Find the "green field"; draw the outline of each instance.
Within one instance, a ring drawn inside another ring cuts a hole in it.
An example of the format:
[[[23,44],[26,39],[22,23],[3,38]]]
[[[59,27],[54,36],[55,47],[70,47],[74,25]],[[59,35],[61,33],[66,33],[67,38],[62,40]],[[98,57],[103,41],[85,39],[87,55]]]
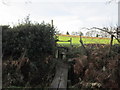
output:
[[[86,44],[109,44],[110,43],[110,39],[106,38],[100,39],[102,38],[94,38],[82,37],[83,43]],[[59,35],[58,38],[59,40],[64,41],[70,40],[71,37],[72,39],[72,45],[80,45],[80,41],[79,43],[80,38],[79,37],[67,36],[63,36]],[[70,45],[70,42],[58,42],[59,45]],[[113,42],[113,44],[117,44],[118,43],[117,40],[114,39]]]

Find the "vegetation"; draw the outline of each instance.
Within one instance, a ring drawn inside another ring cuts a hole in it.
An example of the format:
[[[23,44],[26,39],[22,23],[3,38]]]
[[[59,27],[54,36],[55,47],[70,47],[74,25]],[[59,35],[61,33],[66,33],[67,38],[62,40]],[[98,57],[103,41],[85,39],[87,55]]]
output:
[[[111,39],[109,38],[99,38],[99,34],[95,37],[87,37],[83,36],[82,32],[76,33],[76,32],[72,34],[79,34],[83,37],[81,39],[80,36],[74,36],[70,35],[69,36],[69,32],[67,32],[68,35],[56,35],[56,32],[54,27],[49,24],[45,24],[44,22],[40,24],[39,23],[35,23],[35,24],[29,21],[29,17],[25,18],[25,22],[13,27],[6,26],[2,26],[2,31],[3,29],[2,36],[3,40],[2,41],[3,46],[2,44],[3,51],[2,49],[3,59],[3,71],[2,75],[3,77],[3,88],[7,87],[7,89],[12,88],[29,88],[27,87],[42,88],[49,87],[52,81],[55,76],[56,71],[56,65],[59,64],[60,60],[63,59],[65,63],[69,64],[70,69],[69,67],[68,79],[71,80],[71,84],[68,85],[68,87],[84,89],[82,88],[93,88],[97,89],[104,88],[116,88],[120,86],[120,69],[119,71],[120,65],[120,46],[118,43],[119,39],[117,40],[113,39],[113,35],[109,32],[107,32],[111,35]],[[62,43],[57,40],[63,41]],[[69,42],[63,42],[67,40]],[[56,50],[58,46],[58,51],[56,51]],[[58,53],[58,59],[56,53]],[[72,38],[72,42],[70,42],[71,40]],[[72,47],[69,46],[71,45]],[[63,58],[64,55],[64,59]]]
[[[23,52],[24,53],[26,54],[24,55],[32,59],[37,59],[41,57],[45,52],[45,54],[49,54],[52,55],[54,51],[55,47],[55,42],[54,37],[55,33],[55,29],[50,26],[50,24],[40,23],[42,24],[37,23],[35,24],[29,23],[25,23],[27,24],[21,24],[12,28],[3,26],[3,40],[2,44],[3,42],[2,48],[3,46],[3,58],[8,56],[12,56],[15,59],[19,59]]]
[[[71,80],[71,85],[70,83],[69,88],[77,88],[82,89],[84,90],[85,88],[94,89],[100,90],[104,88],[105,89],[111,90],[111,88],[118,88],[120,85],[119,77],[120,75],[119,65],[120,63],[120,45],[118,44],[114,44],[116,45],[113,45],[111,50],[111,54],[110,55],[109,50],[110,46],[108,45],[103,45],[105,46],[99,45],[100,46],[89,45],[85,48],[87,49],[89,54],[87,55],[86,56],[85,50],[81,47],[72,49],[72,53],[71,51],[68,55],[70,59],[70,60],[74,62],[75,63],[71,65],[71,68],[69,72],[69,80]]]
[[[8,26],[2,26],[2,38],[3,38],[2,42],[3,46],[2,44],[3,64],[3,74],[2,72],[3,80],[3,87],[37,87],[47,87],[50,83],[53,77],[55,72],[54,69],[55,71],[54,65],[55,67],[55,62],[53,58],[54,57],[55,43],[54,34],[55,36],[55,30],[50,24],[40,23],[42,24],[36,23],[34,24],[29,21],[29,18],[27,18],[24,23],[22,23],[12,28]]]
[[[67,30],[66,35],[69,35],[69,32]]]
[[[83,43],[86,44],[109,44],[110,42],[110,38],[103,38],[89,37],[82,37]],[[79,39],[80,41],[80,37],[79,36],[65,35],[58,35],[58,39],[61,40],[66,41],[71,39],[69,38],[72,38],[72,42],[73,46],[79,46],[80,44]],[[70,45],[69,42],[58,42],[59,45],[68,46]],[[114,39],[113,42],[113,44],[118,44],[117,40]]]
[[[83,33],[80,31],[76,32],[74,31],[70,34],[73,35],[79,35],[83,36]]]

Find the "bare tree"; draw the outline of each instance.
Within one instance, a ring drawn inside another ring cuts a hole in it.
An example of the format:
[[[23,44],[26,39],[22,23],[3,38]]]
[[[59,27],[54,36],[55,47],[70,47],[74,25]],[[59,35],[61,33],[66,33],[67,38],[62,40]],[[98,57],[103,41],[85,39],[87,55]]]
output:
[[[83,33],[81,31],[75,32],[74,31],[70,34],[73,35],[79,35],[83,36]]]
[[[9,0],[1,0],[2,4],[9,6],[9,4],[12,2]],[[24,0],[24,3],[27,4],[31,4],[32,3],[31,0]]]
[[[91,27],[93,28],[85,28],[83,29],[91,30],[95,29],[108,33],[110,35],[112,35],[120,44],[120,41],[117,35],[118,34],[120,34],[120,33],[116,32],[118,31],[118,26],[117,28],[115,27],[108,27],[110,28],[106,27],[101,28],[95,27]]]
[[[115,2],[119,2],[120,0],[107,0],[109,1],[105,2],[109,4]]]
[[[87,32],[86,31],[86,36],[93,37],[97,37],[95,36],[99,35],[100,32],[96,30],[92,30]]]

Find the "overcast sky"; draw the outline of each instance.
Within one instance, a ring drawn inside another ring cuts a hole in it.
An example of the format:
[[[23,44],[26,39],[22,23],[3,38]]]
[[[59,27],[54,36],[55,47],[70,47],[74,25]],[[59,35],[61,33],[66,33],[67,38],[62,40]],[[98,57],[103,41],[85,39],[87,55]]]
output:
[[[114,2],[110,3],[112,4],[105,3],[110,0],[1,0],[0,5],[0,25],[8,24],[13,25],[14,23],[14,25],[20,20],[24,19],[29,13],[30,15],[30,19],[32,22],[36,21],[40,23],[44,20],[46,24],[47,23],[51,23],[52,18],[54,21],[54,26],[58,28],[57,29],[64,33],[66,33],[66,31],[72,32],[73,31],[78,31],[83,27],[93,27],[93,26],[97,27],[112,26],[116,26],[114,25],[118,24],[118,4]]]

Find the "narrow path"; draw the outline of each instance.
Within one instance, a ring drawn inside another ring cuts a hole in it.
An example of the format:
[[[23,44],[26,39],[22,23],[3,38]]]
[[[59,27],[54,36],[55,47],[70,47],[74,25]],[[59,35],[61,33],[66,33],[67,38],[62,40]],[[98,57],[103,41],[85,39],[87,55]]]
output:
[[[53,89],[58,90],[62,88],[62,89],[66,90],[67,88],[67,84],[68,70],[68,65],[59,60],[56,66],[56,73],[52,83],[51,82],[50,88],[55,88]]]

